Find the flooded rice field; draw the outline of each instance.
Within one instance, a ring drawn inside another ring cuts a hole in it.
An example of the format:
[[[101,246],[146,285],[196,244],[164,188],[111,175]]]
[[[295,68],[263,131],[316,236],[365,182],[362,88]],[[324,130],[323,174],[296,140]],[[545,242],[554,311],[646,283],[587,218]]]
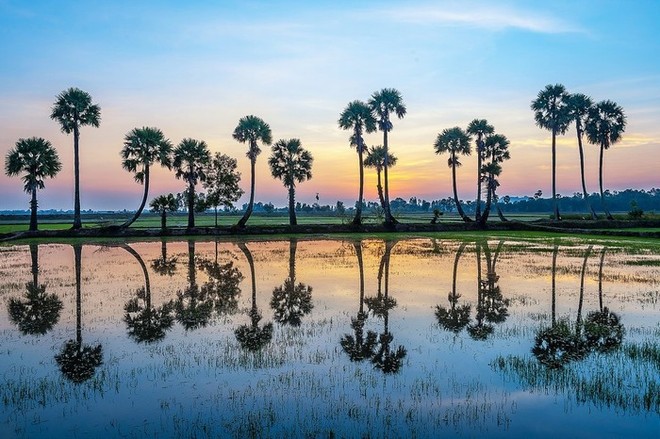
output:
[[[441,436],[536,437],[656,437],[660,429],[660,256],[657,247],[593,240],[453,240],[423,238],[406,240],[157,241],[102,244],[37,244],[0,247],[0,438],[68,437],[437,437]]]

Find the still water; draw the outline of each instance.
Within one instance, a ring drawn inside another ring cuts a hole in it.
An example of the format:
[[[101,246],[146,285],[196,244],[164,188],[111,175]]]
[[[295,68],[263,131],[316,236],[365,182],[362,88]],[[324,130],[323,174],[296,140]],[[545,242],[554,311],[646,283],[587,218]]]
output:
[[[660,431],[660,255],[657,245],[573,239],[551,240],[483,239],[466,241],[423,238],[406,240],[157,241],[101,244],[37,244],[0,247],[0,437],[437,437],[441,436],[536,437],[656,437]]]

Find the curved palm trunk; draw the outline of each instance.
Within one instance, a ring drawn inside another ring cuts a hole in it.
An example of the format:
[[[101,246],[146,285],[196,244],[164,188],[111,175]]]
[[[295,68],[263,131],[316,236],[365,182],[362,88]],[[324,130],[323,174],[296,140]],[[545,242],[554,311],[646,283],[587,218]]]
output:
[[[289,194],[289,209],[288,207],[289,213],[289,217],[290,225],[297,225],[297,222],[295,210],[295,186],[292,185],[288,190]]]
[[[456,173],[455,158],[455,154],[456,153],[452,152],[452,179],[454,199],[457,209],[457,211],[463,220],[463,221],[467,222],[471,221],[465,214],[458,198],[457,191]]]
[[[388,134],[387,130],[384,130],[384,155],[385,153],[384,162],[384,196],[385,224],[392,224],[396,223],[396,221],[391,214],[389,198],[388,170],[389,166],[388,155]]]
[[[82,327],[81,320],[82,322],[81,309],[82,305],[81,292],[81,271],[82,249],[82,244],[73,244],[74,256],[75,273],[76,293],[76,339],[79,350],[82,343]]]
[[[150,168],[148,164],[144,164],[144,191],[142,200],[140,205],[138,209],[132,218],[120,226],[122,228],[127,228],[131,225],[138,219],[142,212],[146,204],[148,196],[149,188],[149,170]],[[161,223],[162,229],[166,228]]]
[[[453,268],[452,283],[452,289],[451,293],[452,297],[452,309],[460,296],[457,295],[457,274],[459,262],[466,243],[462,242],[459,247],[457,251],[455,256]]]
[[[243,216],[236,225],[240,227],[245,227],[246,224],[253,211],[254,200],[255,188],[255,176],[256,158],[251,158],[251,176],[250,197],[247,209]]]
[[[605,213],[608,220],[614,220],[606,205],[603,188],[603,166],[604,150],[604,146],[602,143],[600,147],[599,168],[599,183],[600,195],[602,207]]]
[[[251,278],[252,300],[252,310],[257,311],[256,296],[256,280],[254,262],[253,258],[251,253],[245,244],[246,243],[239,243],[238,245],[239,249],[243,252],[247,259],[250,271]]]
[[[383,192],[383,188],[381,182],[381,169],[377,167],[377,188],[379,199],[382,207],[384,211],[385,209],[385,201]]]
[[[31,200],[30,205],[31,211],[30,220],[29,231],[37,231],[38,227],[37,226],[37,205],[38,207],[37,198],[37,190],[36,185],[31,189]]]
[[[195,194],[194,192],[195,188],[192,182],[189,182],[188,197],[187,203],[188,205],[188,228],[195,228],[194,207],[194,200]]]
[[[143,274],[145,286],[145,298],[146,308],[151,308],[151,299],[150,280],[148,272],[146,265],[144,261],[137,251],[133,249],[133,248],[126,244],[122,244],[121,247],[134,257],[140,266]]]
[[[352,222],[355,225],[362,225],[362,208],[363,202],[364,180],[363,152],[362,142],[361,138],[358,142],[359,174],[359,192],[358,203],[357,203],[355,216]]]
[[[489,216],[492,204],[493,195],[493,190],[489,186],[488,190],[486,203],[484,211],[481,217],[480,222],[481,225],[485,225]],[[489,182],[494,177],[491,173],[489,176]]]
[[[482,134],[480,133],[478,134],[477,143],[477,193],[475,215],[475,221],[480,222],[481,220],[481,202],[482,182],[481,178],[482,158],[481,154],[482,146]]]
[[[496,201],[495,205],[498,217],[499,217],[500,221],[504,222],[508,222],[508,219],[504,216],[502,211],[498,203]]]
[[[577,313],[576,326],[576,334],[579,335],[581,330],[582,312],[584,292],[584,283],[586,271],[587,262],[591,251],[593,246],[589,246],[585,254],[581,270],[579,300]]]
[[[577,127],[576,127],[580,160],[581,180],[582,185],[583,195],[587,208],[592,220],[596,220],[597,216],[588,198],[588,193],[586,188],[585,173],[584,154],[582,140],[582,129],[580,124],[578,120],[576,120]]]
[[[558,221],[561,220],[560,214],[559,213],[558,202],[556,194],[556,131],[553,127],[552,134],[552,191],[553,201],[554,219]]]
[[[74,127],[74,220],[72,228],[76,230],[82,228],[80,208],[80,190],[79,185],[80,177],[79,154],[79,128],[77,124]]]

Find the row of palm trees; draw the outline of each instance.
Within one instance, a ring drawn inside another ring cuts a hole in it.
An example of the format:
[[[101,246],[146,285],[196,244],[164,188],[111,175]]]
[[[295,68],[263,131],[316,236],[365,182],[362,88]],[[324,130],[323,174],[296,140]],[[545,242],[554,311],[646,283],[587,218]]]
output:
[[[584,166],[583,137],[586,133],[589,143],[599,146],[599,180],[600,196],[602,207],[608,219],[613,219],[606,205],[603,188],[603,161],[604,151],[620,140],[627,123],[623,109],[613,101],[607,100],[594,104],[591,98],[581,93],[569,94],[562,84],[548,85],[539,92],[536,99],[532,101],[531,108],[534,112],[536,124],[541,128],[551,131],[552,139],[552,195],[554,204],[553,213],[555,220],[561,220],[556,191],[556,136],[566,133],[572,122],[575,124],[580,160],[582,192],[588,210],[593,220],[597,218],[595,211],[588,201],[588,193],[586,188]]]
[[[218,152],[212,157],[206,142],[186,137],[175,147],[157,127],[134,128],[125,137],[121,155],[123,168],[133,173],[136,181],[144,186],[144,193],[139,207],[133,217],[119,227],[128,227],[140,217],[148,198],[151,168],[157,164],[174,170],[176,177],[188,183],[185,193],[189,229],[195,226],[194,214],[198,199],[195,192],[196,185],[201,182],[207,190],[205,205],[216,209],[216,226],[218,206],[233,206],[243,193],[238,184],[240,177],[235,159]],[[562,84],[547,85],[531,104],[537,125],[552,132],[552,186],[555,219],[560,220],[556,194],[556,135],[565,133],[571,123],[575,122],[580,156],[583,194],[592,218],[596,218],[595,210],[588,203],[584,172],[583,134],[587,135],[589,142],[600,146],[599,180],[601,197],[607,217],[612,218],[605,205],[602,177],[603,152],[620,139],[626,125],[626,119],[620,106],[608,100],[594,105],[590,98],[582,94],[569,95]],[[388,134],[393,128],[392,117],[404,118],[407,111],[400,92],[392,87],[373,92],[367,103],[357,100],[350,102],[342,112],[338,121],[339,128],[351,131],[350,144],[358,152],[359,174],[359,192],[353,224],[361,225],[364,202],[364,166],[376,168],[378,177],[377,188],[387,226],[397,223],[390,210],[388,169],[396,163],[396,157],[389,152]],[[437,135],[434,147],[436,154],[449,153],[448,165],[452,170],[452,189],[458,213],[465,222],[472,221],[464,212],[458,198],[456,182],[456,168],[461,165],[459,155],[471,155],[471,141],[474,136],[477,155],[477,188],[475,221],[482,224],[487,221],[493,201],[497,201],[498,176],[502,173],[501,163],[510,158],[508,138],[496,132],[486,119],[474,119],[465,130],[459,127],[446,129]],[[19,140],[7,156],[5,168],[8,176],[24,174],[24,190],[31,194],[31,211],[30,230],[37,230],[37,190],[43,188],[45,178],[53,178],[62,168],[56,151],[48,141],[34,137]],[[90,94],[77,88],[71,88],[58,94],[50,117],[58,121],[62,131],[74,136],[74,214],[73,229],[81,229],[79,174],[79,145],[80,129],[84,126],[98,127],[100,123],[100,106],[93,104]],[[284,139],[274,143],[269,161],[272,176],[281,180],[288,190],[290,224],[296,225],[295,204],[295,185],[311,178],[312,154],[303,148],[299,139]],[[252,214],[254,203],[257,159],[262,147],[272,145],[272,133],[269,125],[256,115],[242,117],[232,135],[235,140],[248,145],[251,175],[249,204],[237,227],[244,227]],[[152,209],[162,213],[163,222],[172,200],[163,195],[152,202]],[[369,148],[365,145],[364,134],[383,131],[383,144]],[[485,204],[481,209],[485,187]],[[499,218],[505,219],[498,207]]]

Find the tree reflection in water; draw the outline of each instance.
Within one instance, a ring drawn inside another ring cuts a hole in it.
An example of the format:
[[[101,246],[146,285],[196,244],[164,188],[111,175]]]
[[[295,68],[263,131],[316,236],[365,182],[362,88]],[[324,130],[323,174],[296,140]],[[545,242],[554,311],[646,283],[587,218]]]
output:
[[[78,384],[88,380],[93,376],[97,368],[102,364],[103,358],[102,346],[99,344],[95,346],[87,346],[83,344],[82,333],[82,309],[81,286],[81,270],[82,248],[81,244],[73,244],[75,268],[76,296],[76,313],[77,317],[76,326],[76,339],[67,341],[58,355],[54,357],[63,375],[71,381]]]
[[[259,351],[272,340],[273,327],[272,323],[266,323],[263,327],[259,327],[259,322],[262,318],[256,303],[256,281],[254,261],[251,253],[245,244],[241,242],[237,245],[245,255],[249,265],[251,278],[252,300],[252,305],[249,312],[250,320],[250,325],[240,325],[235,331],[236,338],[242,348],[251,351]]]
[[[312,297],[312,287],[302,283],[296,284],[295,263],[295,258],[297,246],[297,240],[292,238],[289,247],[289,276],[285,281],[283,285],[276,287],[273,291],[270,305],[274,312],[274,318],[279,324],[290,325],[296,327],[300,325],[302,321],[302,317],[310,313],[313,308]]]
[[[233,314],[238,311],[238,299],[241,293],[239,285],[244,276],[231,260],[223,264],[218,262],[218,242],[216,239],[215,244],[215,257],[213,261],[209,259],[201,259],[198,264],[199,268],[208,275],[208,281],[201,286],[201,295],[207,297],[212,301],[215,312],[220,315]]]
[[[56,294],[50,294],[46,293],[46,284],[39,284],[38,249],[38,244],[30,244],[29,248],[31,256],[32,278],[31,282],[26,283],[26,287],[25,300],[14,298],[9,299],[8,310],[10,321],[17,326],[20,331],[25,335],[44,335],[58,323],[63,304]]]
[[[161,257],[156,259],[152,260],[151,266],[154,271],[160,275],[164,276],[165,275],[172,277],[176,271],[176,266],[178,261],[176,257],[167,257],[167,243],[164,238],[161,243]]]
[[[437,304],[435,313],[438,324],[444,329],[455,333],[456,334],[460,332],[469,324],[471,308],[469,304],[458,305],[458,301],[461,295],[457,293],[457,274],[459,261],[466,245],[464,242],[461,242],[454,258],[452,282],[452,288],[448,295],[448,300],[450,304],[449,309]]]
[[[145,287],[141,287],[136,290],[136,296],[128,301],[124,307],[125,312],[124,320],[127,325],[129,336],[139,342],[152,343],[161,340],[165,337],[167,331],[171,329],[174,321],[173,314],[174,305],[171,300],[158,307],[152,306],[150,280],[146,265],[143,259],[133,248],[126,244],[121,244],[120,247],[124,249],[134,257],[140,266],[143,273]]]
[[[207,295],[206,291],[202,291],[197,283],[195,261],[195,240],[188,240],[188,285],[184,290],[177,292],[177,298],[174,305],[176,320],[187,330],[193,330],[204,327],[208,324],[212,314],[214,306],[213,299]]]
[[[356,317],[351,318],[351,327],[353,330],[353,334],[345,334],[340,341],[340,345],[351,361],[358,362],[372,358],[375,353],[375,349],[377,342],[377,334],[372,330],[367,331],[366,339],[364,333],[364,327],[368,314],[364,309],[364,268],[361,241],[354,241],[353,244],[358,262],[359,282],[359,307]]]

